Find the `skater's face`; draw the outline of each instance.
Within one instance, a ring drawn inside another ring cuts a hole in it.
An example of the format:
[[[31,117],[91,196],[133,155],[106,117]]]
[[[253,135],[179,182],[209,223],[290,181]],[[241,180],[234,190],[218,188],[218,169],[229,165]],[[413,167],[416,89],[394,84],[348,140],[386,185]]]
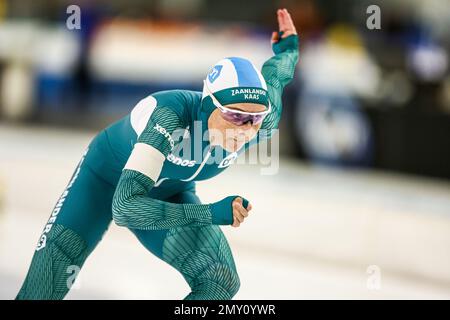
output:
[[[233,123],[224,119],[219,109],[215,109],[211,114],[208,120],[209,136],[211,144],[220,146],[229,152],[234,152],[238,150],[246,143],[255,137],[262,124],[254,124],[250,122],[240,125],[233,124]],[[226,105],[227,108],[248,112],[262,112],[266,110],[265,106],[260,104],[246,103],[238,103]]]

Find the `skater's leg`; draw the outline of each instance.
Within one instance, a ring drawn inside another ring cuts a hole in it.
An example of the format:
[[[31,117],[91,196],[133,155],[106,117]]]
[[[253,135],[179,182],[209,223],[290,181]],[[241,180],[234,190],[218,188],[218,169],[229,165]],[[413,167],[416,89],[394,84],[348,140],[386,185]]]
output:
[[[99,177],[84,163],[84,156],[75,171],[69,183],[57,203],[44,229],[38,244],[25,280],[16,299],[63,299],[69,290],[74,278],[74,272],[79,271],[86,259],[101,239],[112,219],[111,206],[114,188]]]
[[[199,227],[180,227],[167,230],[149,231],[132,230],[145,247],[179,271],[190,285],[192,291],[184,298],[190,300],[209,299],[231,299],[238,291],[240,282],[230,247],[221,229],[215,225]],[[201,203],[193,191],[184,191],[165,201],[181,203]]]

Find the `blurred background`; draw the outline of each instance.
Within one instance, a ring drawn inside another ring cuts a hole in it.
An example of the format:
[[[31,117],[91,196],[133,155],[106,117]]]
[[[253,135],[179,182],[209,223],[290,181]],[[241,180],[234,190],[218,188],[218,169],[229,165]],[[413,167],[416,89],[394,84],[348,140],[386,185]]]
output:
[[[214,180],[215,190],[210,190],[211,181],[198,183],[198,195],[206,203],[231,194],[242,194],[253,202],[254,215],[239,229],[223,228],[233,249],[242,284],[236,299],[450,299],[450,4],[448,0],[333,1],[317,0],[245,0],[169,0],[118,0],[64,1],[0,0],[0,299],[13,299],[23,281],[37,240],[59,195],[64,189],[84,149],[97,131],[128,113],[139,100],[155,91],[177,88],[201,90],[202,80],[215,62],[227,56],[244,56],[260,67],[271,56],[270,35],[277,28],[276,9],[285,7],[289,10],[300,34],[300,60],[294,81],[285,90],[283,115],[280,125],[280,170],[276,176],[263,176],[255,165],[236,165]],[[68,299],[179,299],[188,292],[188,287],[177,272],[148,253],[128,231],[112,225],[104,239],[88,260],[80,275],[78,286],[68,295]],[[366,11],[371,4],[380,8],[380,29],[369,29],[367,20],[374,14]]]

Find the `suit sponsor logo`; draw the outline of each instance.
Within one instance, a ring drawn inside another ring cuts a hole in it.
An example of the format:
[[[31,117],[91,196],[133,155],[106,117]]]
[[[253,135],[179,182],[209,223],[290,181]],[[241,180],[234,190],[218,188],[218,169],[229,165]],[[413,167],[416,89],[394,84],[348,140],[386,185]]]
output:
[[[174,155],[171,153],[167,156],[167,160],[168,160],[176,165],[187,167],[193,167],[196,163],[196,161],[195,160],[191,160],[183,159]]]
[[[175,143],[170,134],[167,130],[160,125],[158,124],[156,124],[153,129],[157,130],[160,133],[168,140],[170,145],[173,150]]]
[[[219,163],[218,167],[221,168],[225,168],[231,165],[236,160],[237,156],[238,156],[236,152],[234,152],[226,157]]]

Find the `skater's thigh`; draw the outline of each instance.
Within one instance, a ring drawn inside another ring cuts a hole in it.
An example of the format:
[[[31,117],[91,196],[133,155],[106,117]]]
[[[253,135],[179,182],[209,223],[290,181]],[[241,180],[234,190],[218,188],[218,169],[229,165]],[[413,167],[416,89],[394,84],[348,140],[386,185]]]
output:
[[[180,271],[185,277],[194,278],[203,270],[209,266],[214,265],[225,266],[234,270],[236,269],[230,246],[221,228],[217,225],[207,225],[205,226],[185,226],[169,229],[165,236],[164,242],[162,248],[162,259]],[[185,202],[190,200],[195,201],[193,197],[198,197],[192,193],[179,194],[179,200]],[[200,199],[199,201],[194,203],[200,203]]]
[[[225,265],[235,270],[235,264],[230,247],[226,238],[219,226],[215,225],[209,225],[205,226],[184,226],[163,230],[146,231],[140,230],[132,230],[139,240],[148,250],[180,271],[184,274],[187,271],[181,265],[192,265],[192,268],[205,268],[206,265],[215,264]],[[185,191],[177,194],[165,201],[176,203],[202,203],[194,191]]]
[[[108,183],[101,178],[93,171],[89,167],[85,161],[85,157],[83,156],[64,191],[58,200],[44,231],[49,231],[53,224],[59,224],[74,231],[84,239],[89,249],[93,249],[100,240],[112,220],[112,211],[111,207],[114,190],[113,186]]]
[[[163,244],[162,253],[162,259],[184,274],[185,276],[194,277],[207,267],[213,265],[217,265],[226,266],[232,270],[236,269],[231,249],[223,232],[218,225],[207,225],[198,227],[184,226],[170,229],[167,233]]]
[[[131,230],[142,244],[143,244],[145,248],[160,258],[162,258],[162,249],[164,241],[169,230],[168,229],[160,230],[145,230],[131,229]],[[171,197],[164,200],[165,201],[173,203],[189,203],[200,204],[201,202],[197,195],[195,194],[195,190],[187,190],[180,192]]]

